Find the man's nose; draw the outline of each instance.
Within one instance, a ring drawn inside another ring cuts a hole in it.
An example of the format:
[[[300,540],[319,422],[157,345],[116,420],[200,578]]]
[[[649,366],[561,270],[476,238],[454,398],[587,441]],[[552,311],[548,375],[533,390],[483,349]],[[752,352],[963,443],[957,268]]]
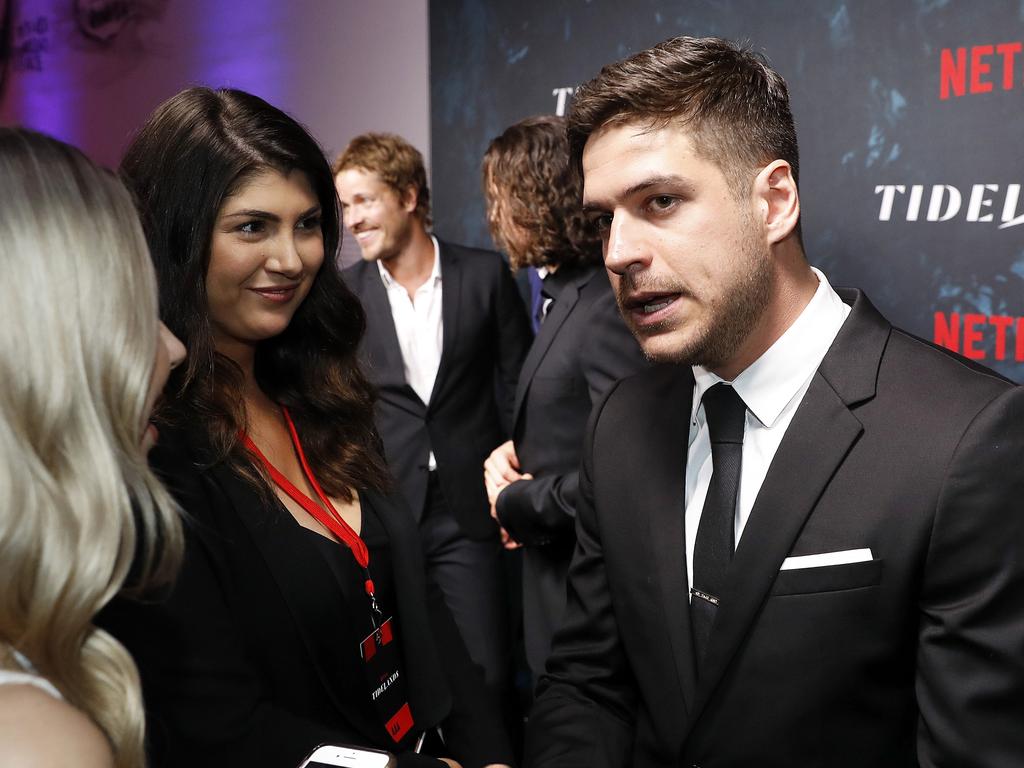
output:
[[[354,204],[347,207],[343,212],[343,224],[351,230],[361,223],[363,218],[361,207]]]
[[[644,265],[648,264],[650,260],[650,252],[645,244],[646,240],[639,222],[622,212],[616,212],[612,217],[605,247],[605,264],[607,269],[617,274],[623,274],[634,264],[640,263]]]

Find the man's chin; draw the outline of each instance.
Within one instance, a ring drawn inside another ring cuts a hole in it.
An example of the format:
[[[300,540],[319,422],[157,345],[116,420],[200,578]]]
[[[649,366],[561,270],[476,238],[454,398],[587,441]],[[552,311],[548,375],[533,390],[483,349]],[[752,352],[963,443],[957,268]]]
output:
[[[639,331],[635,329],[631,329],[640,346],[645,358],[652,363],[664,363],[681,362],[679,345],[672,342],[671,334]]]
[[[632,329],[645,357],[649,362],[694,365],[701,365],[700,358],[704,357],[702,345],[689,336],[680,333],[666,330],[653,330],[646,332]]]

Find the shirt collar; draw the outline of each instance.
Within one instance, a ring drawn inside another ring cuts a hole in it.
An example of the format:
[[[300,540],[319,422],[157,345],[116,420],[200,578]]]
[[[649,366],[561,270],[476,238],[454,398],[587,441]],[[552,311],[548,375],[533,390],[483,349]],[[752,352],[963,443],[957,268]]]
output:
[[[441,279],[441,263],[439,242],[435,236],[431,233],[430,238],[432,242],[434,251],[434,259],[431,273],[425,284],[429,284],[436,285]],[[384,266],[379,258],[376,262],[380,274],[386,288],[400,287],[398,283]]]
[[[850,311],[833,289],[822,272],[811,267],[820,283],[810,301],[798,317],[776,342],[731,382],[749,410],[763,426],[771,428],[792,400],[817,369]],[[693,366],[695,386],[691,417],[695,418],[702,394],[716,383],[723,381],[719,376],[700,366]]]

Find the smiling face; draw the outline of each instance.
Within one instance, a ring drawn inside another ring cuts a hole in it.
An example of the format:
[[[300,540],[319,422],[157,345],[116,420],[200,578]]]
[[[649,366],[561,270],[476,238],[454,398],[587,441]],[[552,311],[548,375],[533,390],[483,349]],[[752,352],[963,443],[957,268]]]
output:
[[[584,207],[602,233],[605,262],[624,317],[649,359],[701,365],[720,372],[742,355],[742,349],[766,311],[772,290],[773,269],[766,239],[757,218],[758,201],[751,193],[737,194],[717,165],[699,155],[685,130],[672,125],[653,129],[639,123],[609,124],[592,134],[583,151]]]
[[[414,226],[419,223],[415,215],[416,199],[411,189],[403,200],[394,189],[381,180],[378,174],[361,168],[353,167],[344,169],[337,174],[336,181],[345,225],[355,238],[361,250],[362,258],[367,261],[386,260],[396,257],[405,249],[411,240]]]
[[[215,224],[205,284],[215,346],[219,352],[235,359],[234,351],[239,345],[251,346],[282,333],[307,295],[324,258],[320,205],[304,172],[293,170],[288,175],[269,169],[250,177],[223,203]]]

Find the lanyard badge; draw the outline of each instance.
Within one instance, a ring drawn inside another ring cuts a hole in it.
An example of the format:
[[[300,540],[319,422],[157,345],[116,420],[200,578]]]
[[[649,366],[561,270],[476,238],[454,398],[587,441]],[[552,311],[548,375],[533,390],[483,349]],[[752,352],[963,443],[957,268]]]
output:
[[[405,682],[401,672],[398,647],[393,619],[389,617],[360,643],[360,651],[371,700],[389,735],[395,743],[399,743],[412,728],[413,720],[405,691]]]
[[[305,476],[319,499],[319,504],[302,492],[267,459],[247,434],[240,434],[245,446],[266,469],[274,483],[316,520],[335,535],[350,551],[364,573],[364,589],[370,602],[370,617],[373,630],[358,646],[362,661],[370,699],[389,735],[395,743],[400,742],[413,727],[413,719],[406,695],[396,634],[396,624],[392,616],[385,620],[378,603],[369,568],[369,551],[365,543],[337,511],[330,499],[323,492],[308,464],[288,409],[282,406],[282,412],[288,427],[293,446]]]

